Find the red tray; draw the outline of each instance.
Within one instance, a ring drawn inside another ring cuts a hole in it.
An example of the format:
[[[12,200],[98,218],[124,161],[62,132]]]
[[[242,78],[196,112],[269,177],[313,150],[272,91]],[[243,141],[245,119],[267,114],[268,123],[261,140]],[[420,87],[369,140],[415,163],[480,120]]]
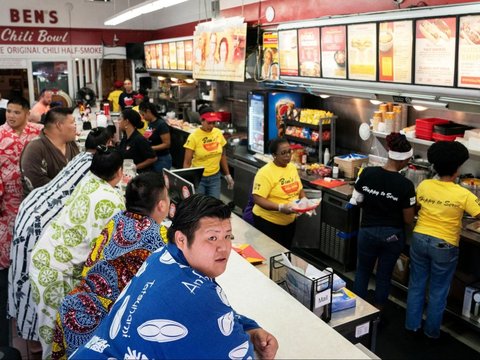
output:
[[[325,179],[321,178],[310,182],[313,184],[327,188],[332,188],[340,186],[346,184],[346,182],[342,180],[339,180],[333,179],[330,181],[329,182],[324,180]]]
[[[435,133],[433,133],[432,136],[433,140],[438,141],[456,141],[454,140],[458,137],[463,137],[463,134],[451,135],[446,135]]]

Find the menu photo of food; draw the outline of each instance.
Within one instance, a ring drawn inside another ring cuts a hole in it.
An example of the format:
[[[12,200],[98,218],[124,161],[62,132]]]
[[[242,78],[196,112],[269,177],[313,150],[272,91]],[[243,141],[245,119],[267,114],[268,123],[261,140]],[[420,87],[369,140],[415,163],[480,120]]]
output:
[[[180,70],[185,70],[185,49],[184,42],[182,41],[178,41],[177,43],[176,41],[176,45],[177,65],[177,69]]]
[[[346,45],[346,26],[343,25],[339,26],[330,26],[321,28],[321,66],[322,76],[328,78],[333,78],[346,79],[346,66],[347,62]]]
[[[162,44],[160,43],[155,45],[155,49],[157,56],[157,69],[163,69],[162,62],[163,58],[162,53]]]
[[[169,45],[169,53],[170,65],[170,69],[177,69],[177,52],[176,43],[174,42],[170,42]]]
[[[379,48],[378,56],[379,64],[379,81],[403,83],[412,83],[412,77],[413,43],[413,21],[407,20],[405,21],[383,22],[379,24],[378,48]]]
[[[300,65],[300,76],[316,77],[320,77],[320,28],[305,28],[298,30],[299,63]]]
[[[377,73],[377,58],[376,60],[377,48],[376,37],[377,31],[375,23],[367,23],[363,24],[355,24],[347,26],[348,38],[348,74],[349,79],[375,81]]]
[[[465,16],[460,18],[459,25],[459,38],[458,61],[458,79],[457,86],[462,87],[480,89],[480,18],[479,14],[474,16]]]
[[[146,44],[145,46],[144,44],[145,61],[145,65],[147,69],[153,69],[151,61],[151,48],[149,44]]]
[[[454,86],[455,64],[456,32],[456,17],[447,17],[445,18],[438,18],[420,19],[416,21],[415,48],[415,83],[425,85],[450,86]]]
[[[170,55],[169,57],[170,52],[169,47],[169,43],[163,43],[162,46],[163,64],[163,69],[170,69]]]
[[[186,40],[184,43],[185,63],[185,70],[190,70],[190,72],[193,68],[193,40]]]
[[[278,35],[279,39],[279,51],[280,71],[280,75],[291,76],[298,76],[298,53],[297,34],[297,30],[295,29],[293,30],[289,30],[279,31]]]
[[[158,69],[157,58],[156,46],[155,44],[151,44],[150,46],[150,50],[151,62],[152,69]]]

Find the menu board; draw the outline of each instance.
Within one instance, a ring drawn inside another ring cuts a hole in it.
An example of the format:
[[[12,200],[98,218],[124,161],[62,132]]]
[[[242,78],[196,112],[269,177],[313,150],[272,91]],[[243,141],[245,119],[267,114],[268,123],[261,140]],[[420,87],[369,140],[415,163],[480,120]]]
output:
[[[298,44],[300,76],[316,77],[320,77],[320,32],[319,28],[305,28],[298,30]]]
[[[262,79],[273,80],[279,80],[278,48],[278,32],[264,32],[262,38],[263,39],[262,43],[263,59],[261,68],[260,75]]]
[[[153,56],[152,56],[155,50],[155,46],[154,46],[147,44],[148,45],[144,45],[145,60],[146,68],[153,69],[157,68],[156,67],[156,61],[153,60]]]
[[[297,30],[287,30],[278,32],[279,42],[279,49],[280,71],[280,75],[291,76],[298,76],[298,62],[297,39]]]
[[[479,89],[480,87],[480,15],[474,16],[466,16],[460,18],[459,31],[459,35],[458,74],[458,80],[457,84],[459,87],[463,87]]]
[[[185,70],[185,57],[184,42],[182,41],[178,41],[180,42],[176,42],[176,46],[177,64],[177,69],[180,70]]]
[[[360,80],[366,80],[375,81],[377,76],[377,32],[376,23],[367,23],[363,24],[347,25],[348,37],[348,75],[349,79]]]
[[[330,26],[321,28],[321,65],[323,77],[346,79],[346,65],[347,61],[346,52],[346,26],[342,25],[343,26]]]
[[[378,54],[379,72],[379,81],[402,83],[412,83],[412,77],[413,43],[413,21],[407,20],[405,21],[383,22],[379,24],[379,31],[378,44],[379,50]]]
[[[169,51],[170,65],[170,69],[177,69],[177,60],[176,47],[176,43],[174,42],[170,42],[169,45]]]
[[[185,65],[185,70],[193,70],[193,40],[189,40],[184,42],[184,47]]]
[[[162,69],[163,67],[162,62],[163,58],[162,53],[162,44],[157,44],[155,45],[157,57],[157,69]],[[148,66],[147,67],[148,69]]]
[[[162,46],[163,64],[163,69],[170,69],[170,56],[169,43],[163,43]]]
[[[448,17],[446,18],[436,18],[417,20],[416,25],[415,54],[415,83],[425,85],[454,86],[456,34],[456,17]]]

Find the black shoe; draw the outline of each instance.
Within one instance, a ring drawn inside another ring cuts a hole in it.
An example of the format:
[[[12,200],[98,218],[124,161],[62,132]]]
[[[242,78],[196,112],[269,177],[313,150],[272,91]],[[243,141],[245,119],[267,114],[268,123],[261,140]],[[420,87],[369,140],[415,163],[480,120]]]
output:
[[[415,330],[404,329],[407,335],[407,337],[415,341],[423,340],[424,339],[424,335],[422,330],[420,329]]]

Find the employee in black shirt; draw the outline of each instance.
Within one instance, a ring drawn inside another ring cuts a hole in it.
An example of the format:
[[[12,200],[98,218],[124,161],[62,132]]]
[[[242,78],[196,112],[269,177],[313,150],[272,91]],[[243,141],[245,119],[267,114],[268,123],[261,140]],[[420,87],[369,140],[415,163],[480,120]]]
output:
[[[377,262],[375,297],[373,305],[382,310],[388,298],[392,274],[395,264],[405,245],[405,225],[413,223],[415,212],[416,197],[413,183],[398,172],[407,165],[413,154],[413,149],[404,136],[398,133],[392,133],[386,137],[388,149],[388,161],[384,167],[367,167],[360,174],[355,184],[355,189],[350,202],[363,208],[361,224],[358,236],[357,266],[355,279],[354,290],[360,297],[366,298],[369,280],[376,262]]]
[[[119,129],[124,132],[122,139],[117,149],[122,153],[124,159],[133,159],[138,172],[144,172],[152,169],[152,165],[156,162],[157,157],[149,142],[141,135],[137,129],[144,127],[139,113],[131,109],[122,110],[119,120]]]
[[[134,102],[134,96],[137,95],[137,92],[133,91],[132,85],[132,81],[129,79],[125,79],[123,84],[124,90],[120,95],[119,98],[118,103],[121,109],[121,110],[130,109],[135,105]]]
[[[145,121],[148,121],[148,129],[144,132],[144,137],[147,138],[151,145],[153,150],[156,152],[157,160],[153,165],[153,169],[155,172],[162,173],[163,168],[170,169],[172,165],[172,158],[169,150],[171,141],[169,127],[162,118],[161,119],[157,112],[156,107],[153,103],[143,102],[139,105],[139,110]]]

